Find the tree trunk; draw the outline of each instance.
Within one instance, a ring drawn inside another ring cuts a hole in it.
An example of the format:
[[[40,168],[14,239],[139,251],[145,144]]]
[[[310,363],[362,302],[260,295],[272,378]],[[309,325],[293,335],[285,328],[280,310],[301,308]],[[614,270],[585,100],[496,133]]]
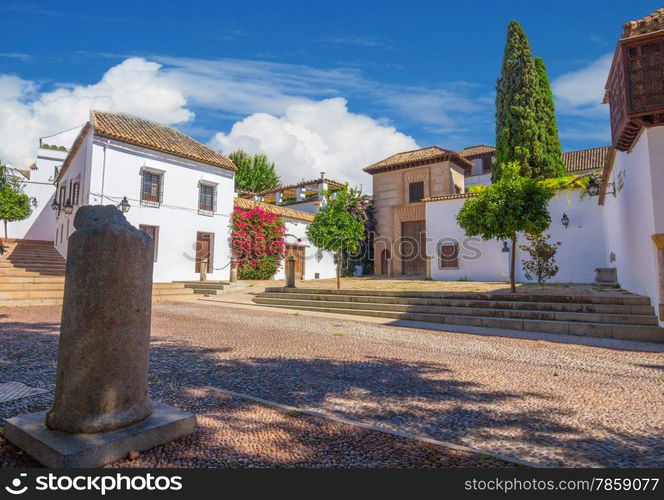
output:
[[[512,236],[511,262],[510,269],[511,292],[516,293],[515,277],[516,259],[516,251],[517,235],[515,231]]]
[[[4,220],[4,237],[6,241],[8,238],[7,220]]]
[[[342,256],[341,252],[337,252],[337,290],[341,289],[340,288],[340,282],[342,263]]]

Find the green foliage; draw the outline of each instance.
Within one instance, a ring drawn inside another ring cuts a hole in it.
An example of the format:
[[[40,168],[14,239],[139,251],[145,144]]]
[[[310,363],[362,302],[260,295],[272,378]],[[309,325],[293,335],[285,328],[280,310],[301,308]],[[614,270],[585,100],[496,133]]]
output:
[[[253,192],[255,193],[276,188],[280,183],[280,179],[276,172],[274,162],[270,162],[266,155],[257,154],[252,157],[242,150],[237,150],[228,156],[238,169],[235,175],[235,184],[237,189]]]
[[[515,163],[510,163],[503,168],[503,173],[497,181],[479,192],[477,196],[466,201],[456,218],[459,224],[465,231],[468,236],[481,236],[484,240],[497,239],[510,239],[515,233],[522,232],[533,234],[539,234],[548,228],[551,221],[548,211],[548,204],[554,193],[552,189],[534,179],[520,175],[520,166]]]
[[[338,261],[337,270],[337,288],[340,288],[340,278],[344,253],[355,252],[359,250],[361,243],[365,238],[365,221],[361,215],[356,212],[356,202],[347,188],[334,193],[334,197],[331,193],[326,193],[326,203],[308,227],[306,233],[311,243],[319,248],[336,253]]]
[[[354,276],[355,272],[355,266],[359,265],[363,267],[364,273],[371,273],[373,269],[373,241],[375,234],[376,223],[375,214],[375,209],[372,196],[364,194],[358,189],[351,188],[348,192],[348,211],[357,218],[363,221],[364,227],[364,238],[360,242],[357,251],[352,252],[348,250],[343,251],[342,262],[343,260],[342,270],[343,276]]]
[[[496,165],[493,170],[492,178],[495,182],[502,174],[502,167],[512,162],[517,162],[521,167],[521,174],[528,177],[539,178],[556,177],[565,173],[558,137],[551,91],[542,60],[534,60],[529,41],[521,25],[516,21],[510,21],[508,30],[501,75],[497,83],[496,102]]]
[[[530,280],[536,279],[540,285],[557,274],[559,269],[555,261],[555,256],[558,248],[562,242],[548,243],[549,235],[532,235],[528,234],[525,236],[529,243],[528,245],[521,245],[519,248],[529,253],[530,259],[522,261],[525,277]]]
[[[10,222],[23,220],[29,216],[31,212],[31,200],[26,194],[22,193],[18,182],[8,174],[8,168],[0,162],[0,220],[4,221],[5,238],[7,238],[7,223]]]
[[[487,187],[488,186],[480,185],[472,185],[467,188],[466,192],[471,193],[478,193],[486,189]]]
[[[582,196],[586,195],[585,189],[587,188],[590,178],[589,176],[570,175],[568,176],[545,179],[541,180],[540,184],[547,188],[554,190],[554,191],[567,190],[583,189]]]
[[[537,121],[540,131],[541,140],[544,145],[544,152],[541,165],[536,166],[535,170],[542,173],[541,177],[553,178],[558,177],[565,176],[566,170],[562,155],[562,150],[559,139],[553,96],[551,89],[544,62],[542,58],[538,57],[534,59],[535,68],[538,74],[539,92],[539,102],[537,108]]]
[[[554,190],[535,179],[520,175],[520,165],[514,162],[503,166],[500,178],[490,186],[479,192],[477,196],[466,201],[456,217],[457,222],[464,230],[468,236],[479,236],[485,240],[496,239],[512,241],[514,249],[517,233],[540,234],[549,227],[551,220],[548,210],[548,203],[554,194]],[[512,291],[515,291],[515,252],[512,250],[510,272]]]
[[[347,190],[336,191],[336,198],[326,193],[326,203],[315,217],[313,222],[309,225],[306,232],[308,237],[313,244],[321,249],[333,252],[340,252],[346,250],[354,252],[358,250],[360,243],[364,238],[364,221],[349,210],[354,202]]]

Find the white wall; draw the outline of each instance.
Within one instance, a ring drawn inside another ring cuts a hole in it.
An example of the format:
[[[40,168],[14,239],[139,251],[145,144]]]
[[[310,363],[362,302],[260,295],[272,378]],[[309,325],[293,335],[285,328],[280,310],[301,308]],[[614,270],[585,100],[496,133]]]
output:
[[[154,264],[154,282],[196,280],[200,277],[195,271],[195,261],[197,232],[214,232],[213,265],[208,274],[208,280],[229,280],[230,274],[229,222],[233,206],[234,172],[120,142],[96,137],[89,143],[89,148],[82,147],[65,179],[80,174],[85,184],[85,198],[88,204],[117,204],[126,196],[132,208],[125,215],[130,223],[138,228],[141,224],[159,227],[157,260]],[[141,167],[163,171],[163,200],[159,208],[140,205]],[[217,184],[217,210],[213,216],[198,214],[199,180]],[[70,235],[73,230],[74,212],[70,217],[61,217],[60,226],[64,225],[66,234],[66,221],[70,220]],[[91,152],[87,170],[80,168],[84,161],[86,148]],[[66,241],[55,245],[66,256]]]
[[[469,176],[465,178],[465,186],[467,192],[468,188],[473,185],[479,185],[488,186],[492,184],[491,173],[476,175]]]
[[[36,202],[29,217],[21,221],[12,222],[8,223],[8,238],[50,241],[54,240],[55,215],[51,207],[55,189],[53,184],[55,167],[62,164],[68,152],[39,148],[35,164],[37,168],[30,170],[30,179],[21,178],[21,187],[24,193]]]
[[[456,215],[466,200],[462,199],[454,199],[426,203],[427,256],[433,257],[431,264],[431,276],[433,280],[450,280],[467,279],[473,281],[506,281],[509,275],[508,253],[502,252],[503,244],[498,240],[483,241],[478,238],[469,239],[455,221]],[[597,204],[597,198],[586,197],[580,200],[580,190],[575,191],[561,191],[550,203],[549,210],[553,221],[547,233],[551,236],[550,241],[562,242],[555,259],[561,271],[548,282],[579,282],[583,283],[594,282],[596,267],[606,267],[605,241],[603,225],[602,207]],[[440,269],[437,254],[437,245],[447,240],[459,242],[460,256],[458,269]],[[522,267],[522,260],[526,259],[528,254],[517,248],[517,281],[526,281]],[[564,212],[571,220],[566,230],[560,221]],[[526,240],[521,235],[517,245],[525,244]]]
[[[610,181],[616,184],[616,196],[607,193],[605,204],[604,219],[607,230],[607,260],[613,252],[616,261],[611,265],[617,268],[618,280],[622,287],[635,293],[649,296],[654,307],[660,303],[657,258],[657,249],[651,238],[653,234],[664,233],[664,204],[662,189],[664,185],[663,161],[664,149],[664,127],[645,129],[630,152],[617,152]],[[623,181],[621,190],[618,181],[619,175]]]
[[[284,218],[287,236],[285,239],[285,244],[304,246],[305,250],[304,277],[305,280],[314,279],[317,272],[319,274],[318,279],[324,279],[336,277],[336,267],[333,254],[325,251],[318,252],[318,248],[312,245],[306,235],[306,229],[309,223],[304,221],[288,218]],[[275,275],[273,279],[285,279],[283,261],[282,265]]]

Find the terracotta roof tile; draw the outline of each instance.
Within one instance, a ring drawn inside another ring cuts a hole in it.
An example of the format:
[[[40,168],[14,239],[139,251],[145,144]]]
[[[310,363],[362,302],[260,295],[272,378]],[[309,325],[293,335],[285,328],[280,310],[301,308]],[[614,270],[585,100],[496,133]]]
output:
[[[470,160],[475,158],[489,154],[495,154],[495,147],[488,145],[477,145],[464,148],[456,152],[461,156]]]
[[[447,200],[460,199],[471,198],[477,196],[477,193],[457,193],[459,194],[454,194],[438,196],[428,198],[421,200],[424,202],[430,202]]]
[[[654,32],[657,31],[664,30],[664,8],[661,8],[651,14],[641,19],[627,22],[623,26],[622,38],[628,38]]]
[[[314,220],[314,214],[304,212],[281,206],[273,205],[242,198],[235,198],[234,201],[235,206],[245,209],[251,209],[255,207],[258,207],[264,210],[275,214],[279,216],[311,222]]]
[[[609,146],[600,147],[563,153],[563,159],[566,166],[566,170],[570,173],[602,168],[604,166],[606,157],[611,148]]]
[[[95,130],[95,134],[141,146],[228,170],[235,171],[236,167],[229,158],[202,144],[174,128],[141,118],[126,114],[97,111],[92,110],[91,115],[91,122]]]
[[[472,163],[455,152],[435,146],[398,153],[363,169],[366,172],[372,174],[390,170],[394,170],[429,163],[436,161],[452,160],[459,164],[468,168],[472,167]]]

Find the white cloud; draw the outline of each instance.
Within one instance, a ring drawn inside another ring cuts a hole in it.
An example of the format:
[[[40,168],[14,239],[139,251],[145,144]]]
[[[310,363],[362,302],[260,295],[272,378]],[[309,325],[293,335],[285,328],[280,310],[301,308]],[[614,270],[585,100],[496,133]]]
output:
[[[187,103],[182,92],[160,73],[161,64],[138,58],[130,58],[108,70],[99,82],[88,86],[76,85],[62,86],[52,91],[39,93],[37,84],[11,75],[0,75],[0,105],[2,109],[0,116],[0,159],[19,167],[27,165],[34,159],[39,137],[49,135],[81,124],[88,120],[90,109],[128,112],[168,124],[180,123],[193,119],[193,113],[185,107]]]
[[[362,168],[399,151],[414,149],[418,147],[414,139],[369,117],[349,112],[346,100],[342,98],[333,98],[320,101],[302,102],[290,105],[282,117],[264,113],[256,113],[235,124],[229,134],[217,133],[210,144],[227,154],[239,148],[251,153],[265,153],[276,163],[283,182],[301,181],[303,175],[309,178],[316,177],[320,171],[326,172],[326,176],[341,181],[347,181],[354,185],[363,184],[365,191],[370,191],[370,178],[362,172]]]
[[[556,98],[557,107],[560,113],[590,116],[609,112],[606,106],[601,105],[603,99],[605,86],[612,60],[613,54],[609,53],[580,69],[563,74],[554,80],[552,84],[552,90]]]

